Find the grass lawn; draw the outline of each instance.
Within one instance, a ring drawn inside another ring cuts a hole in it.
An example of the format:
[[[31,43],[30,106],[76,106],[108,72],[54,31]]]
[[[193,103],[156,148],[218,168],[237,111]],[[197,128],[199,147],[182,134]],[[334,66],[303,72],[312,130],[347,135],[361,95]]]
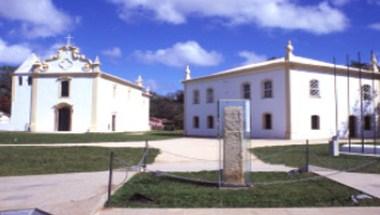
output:
[[[327,168],[339,170],[347,170],[351,172],[378,173],[380,173],[380,158],[369,157],[348,155],[341,155],[338,157],[333,157],[329,155],[329,144],[321,144],[319,145],[309,145],[310,155],[309,161],[311,165],[314,165]],[[266,162],[274,164],[284,164],[288,166],[299,167],[304,166],[305,162],[305,145],[292,145],[290,146],[281,146],[267,147],[257,148],[251,149],[254,154],[260,159]],[[351,169],[353,168],[363,166],[364,164],[365,166],[357,169]],[[373,162],[375,162],[367,166],[366,164]]]
[[[21,143],[75,143],[98,142],[112,142],[133,141],[156,140],[160,140],[181,137],[182,135],[182,131],[150,131],[152,132],[140,133],[129,133],[125,132],[113,133],[86,133],[74,134],[42,133],[18,132],[0,132],[0,144]]]
[[[95,147],[64,147],[60,148],[56,147],[0,147],[0,176],[11,176],[20,175],[43,174],[62,173],[73,172],[78,172],[99,171],[108,169],[110,151],[115,151],[115,158],[122,159],[130,165],[138,163],[143,153],[143,148],[120,148],[114,149]],[[156,149],[150,149],[149,153],[148,162],[151,163],[160,151]],[[115,159],[115,167],[119,167],[123,165]]]
[[[347,187],[324,178],[293,183],[285,183],[270,185],[259,185],[261,182],[285,181],[303,179],[316,176],[310,173],[294,176],[288,176],[287,173],[275,172],[260,172],[256,173],[252,173],[253,180],[259,184],[251,188],[237,190],[235,189],[221,189],[182,182],[167,178],[157,177],[148,173],[141,173],[133,178],[112,196],[111,207],[135,207],[180,208],[229,207],[303,207],[342,206],[354,206],[351,200],[351,195],[359,194],[360,192],[351,188]],[[216,177],[216,172],[198,172],[196,173],[175,173],[183,176],[207,179],[212,177]],[[380,206],[380,199],[373,199],[360,202],[359,206]],[[135,197],[141,195],[149,198],[154,201],[143,200]]]

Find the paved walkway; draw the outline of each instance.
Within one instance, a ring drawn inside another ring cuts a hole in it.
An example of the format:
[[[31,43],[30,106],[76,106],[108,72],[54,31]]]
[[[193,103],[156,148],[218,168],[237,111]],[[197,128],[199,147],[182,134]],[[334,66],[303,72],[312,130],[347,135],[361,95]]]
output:
[[[345,185],[361,191],[376,197],[380,199],[380,174],[359,173],[349,172],[339,172],[335,170],[318,167],[314,166],[310,166],[311,171],[317,174],[328,178],[332,180]]]
[[[314,215],[318,214],[323,215],[380,215],[380,207],[356,207],[352,208],[348,207],[343,208],[267,208],[263,209],[259,208],[233,209],[107,209],[100,211],[99,215],[126,215],[124,214],[133,215]]]
[[[65,215],[69,214],[88,215],[93,214],[102,207],[107,197],[107,191],[108,171],[101,171],[103,172],[81,173],[58,174],[46,175],[22,176],[0,177],[0,210],[20,209],[29,208],[38,208],[56,215]],[[125,179],[125,173],[121,172],[116,172],[113,176],[113,189],[117,188]],[[128,179],[135,174],[130,173]]]

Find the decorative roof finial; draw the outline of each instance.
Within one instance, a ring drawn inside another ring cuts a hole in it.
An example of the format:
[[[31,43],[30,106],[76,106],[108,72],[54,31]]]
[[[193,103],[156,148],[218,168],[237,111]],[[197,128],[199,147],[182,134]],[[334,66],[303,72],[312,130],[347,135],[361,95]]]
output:
[[[145,92],[146,94],[150,94],[150,87],[148,87],[150,86],[146,87],[146,91]]]
[[[191,72],[190,67],[191,66],[187,65],[185,71],[185,80],[190,80],[191,78]]]
[[[377,57],[376,55],[372,50],[371,55],[371,60],[372,70],[375,72],[379,72],[378,63]]]
[[[290,56],[293,56],[294,47],[293,46],[291,40],[289,40],[287,45],[286,48],[286,53],[285,57],[287,61],[288,60],[292,57]]]
[[[67,42],[66,43],[67,48],[68,47],[72,45],[72,43],[71,43],[73,38],[69,33],[68,36],[66,38]]]
[[[143,87],[143,79],[141,75],[139,75],[136,81],[137,86],[142,87]]]
[[[93,64],[96,65],[100,65],[101,63],[99,57],[100,56],[96,56],[94,61]]]

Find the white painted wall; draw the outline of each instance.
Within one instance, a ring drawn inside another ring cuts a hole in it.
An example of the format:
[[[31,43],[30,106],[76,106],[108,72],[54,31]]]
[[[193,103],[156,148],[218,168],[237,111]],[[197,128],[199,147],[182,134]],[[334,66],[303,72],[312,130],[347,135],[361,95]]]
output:
[[[190,82],[185,82],[185,131],[187,135],[204,136],[213,136],[217,135],[217,128],[211,129],[207,129],[207,115],[213,115],[216,121],[217,115],[217,105],[216,101],[220,99],[238,99],[242,98],[242,93],[241,88],[243,83],[251,83],[251,125],[252,137],[259,138],[284,138],[286,129],[285,108],[285,73],[279,68],[268,71],[256,72],[248,72],[233,76],[225,77],[227,76],[210,79],[198,80]],[[272,80],[273,90],[273,98],[262,98],[262,82],[265,80]],[[263,127],[263,113],[268,113],[272,114],[272,130],[266,130]],[[210,104],[206,104],[206,92],[207,88],[214,88],[214,103]],[[193,104],[193,90],[200,90],[200,104]],[[200,120],[200,129],[193,128],[193,116],[199,116]]]
[[[335,108],[334,85],[334,76],[332,73],[312,71],[292,70],[290,74],[291,80],[291,139],[307,139],[330,138],[336,134],[335,123]],[[350,114],[358,117],[360,121],[360,89],[359,80],[358,76],[349,78],[350,94],[350,108],[348,108],[348,85],[347,76],[343,74],[338,74],[336,81],[337,85],[338,111],[338,130],[340,137],[347,137],[348,131],[348,117]],[[319,80],[320,86],[320,98],[311,97],[309,94],[309,80],[314,79]],[[311,130],[311,115],[320,115],[320,130]],[[363,102],[364,115],[373,113],[373,104],[370,100],[369,102]],[[372,86],[372,80],[368,77],[362,77],[362,85],[367,84]],[[373,127],[372,130],[365,131],[364,134],[369,137],[373,136]],[[360,135],[360,122],[358,120],[357,134]],[[378,84],[374,84],[374,89],[378,92]]]
[[[126,131],[130,132],[139,131],[146,131],[150,130],[149,123],[149,97],[142,96],[142,91],[138,89],[103,78],[100,78],[99,83],[98,111],[97,115],[98,121],[97,130],[105,132],[112,131],[112,115],[116,114],[116,131]],[[114,94],[115,85],[116,89]]]
[[[28,76],[24,75],[22,76],[23,75],[19,76],[23,78],[22,85],[19,84],[19,80],[18,76],[13,76],[12,81],[14,85],[15,83],[15,92],[13,92],[14,98],[12,98],[11,109],[11,119],[10,121],[11,125],[9,126],[9,130],[26,131],[29,129],[30,117],[31,95],[31,86],[28,85]]]
[[[89,131],[91,123],[92,88],[92,82],[93,78],[79,77],[73,77],[70,81],[70,93],[68,98],[60,98],[60,82],[57,77],[42,77],[38,78],[37,97],[36,120],[36,132],[52,132],[56,130],[55,119],[55,106],[61,103],[66,103],[72,105],[72,132],[85,132]]]

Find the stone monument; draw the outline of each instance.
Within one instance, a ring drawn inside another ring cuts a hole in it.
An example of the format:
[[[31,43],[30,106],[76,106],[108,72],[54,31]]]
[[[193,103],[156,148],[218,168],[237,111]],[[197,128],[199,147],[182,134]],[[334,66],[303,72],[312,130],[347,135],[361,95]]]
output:
[[[243,147],[244,135],[244,113],[242,107],[234,106],[228,106],[224,108],[224,129],[223,133],[224,143],[224,159],[223,178],[224,184],[240,186],[246,186],[244,174],[244,160],[245,148]]]

